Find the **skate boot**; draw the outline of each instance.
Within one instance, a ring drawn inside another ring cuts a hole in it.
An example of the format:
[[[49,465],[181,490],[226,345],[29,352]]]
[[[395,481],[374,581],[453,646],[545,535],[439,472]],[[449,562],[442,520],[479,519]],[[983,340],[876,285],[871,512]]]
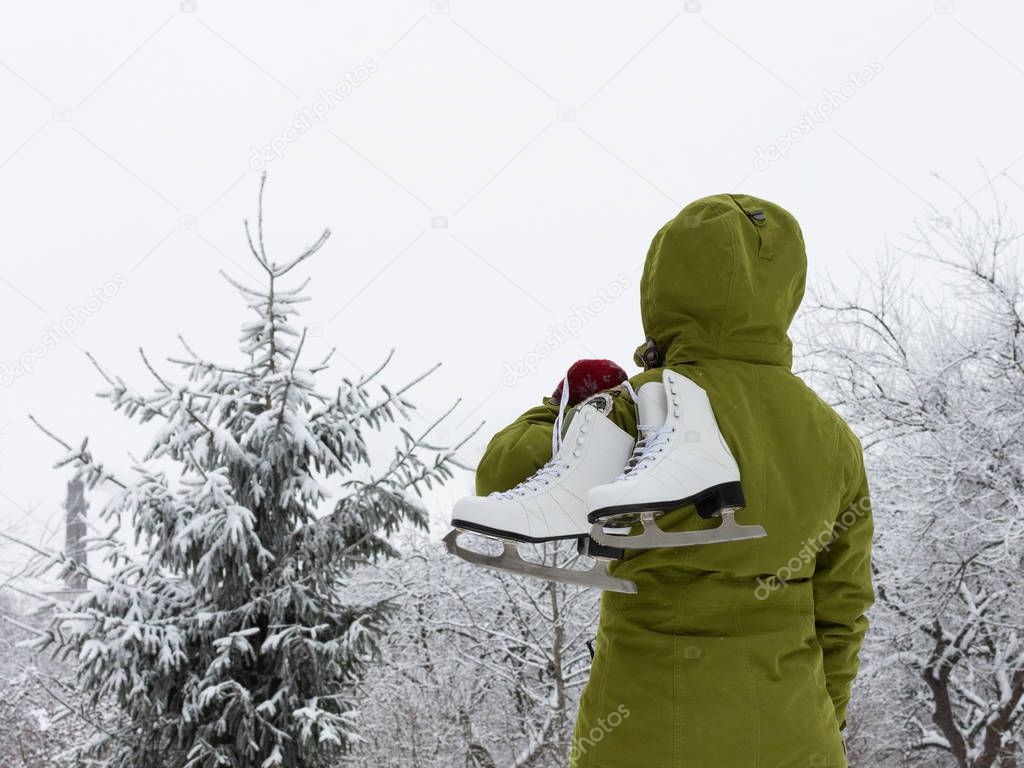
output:
[[[735,512],[745,504],[741,486],[739,468],[719,429],[704,389],[684,376],[666,368],[661,385],[654,381],[644,385],[638,394],[640,437],[623,472],[611,482],[591,489],[587,496],[588,520],[593,524],[590,536],[602,545],[639,549],[686,546],[760,538],[767,534],[760,525],[741,525],[735,522]],[[721,524],[714,529],[680,532],[664,532],[657,526],[656,519],[665,513],[693,503],[700,518],[721,517]],[[639,522],[644,530],[637,535],[610,534],[604,529],[630,526]]]
[[[464,498],[455,505],[452,515],[453,530],[443,539],[448,551],[469,562],[492,568],[560,582],[635,594],[636,588],[632,582],[612,577],[608,571],[608,561],[621,557],[623,551],[599,546],[590,539],[585,496],[589,489],[614,478],[628,461],[634,441],[631,436],[618,427],[593,403],[603,397],[610,411],[610,395],[598,395],[580,407],[570,421],[563,437],[560,433],[561,411],[553,433],[553,458],[533,475],[508,491]],[[573,539],[577,541],[580,553],[594,558],[596,562],[588,571],[562,568],[524,560],[518,551],[518,542],[544,542]],[[472,532],[500,540],[504,550],[497,556],[462,548],[457,541],[461,532]]]

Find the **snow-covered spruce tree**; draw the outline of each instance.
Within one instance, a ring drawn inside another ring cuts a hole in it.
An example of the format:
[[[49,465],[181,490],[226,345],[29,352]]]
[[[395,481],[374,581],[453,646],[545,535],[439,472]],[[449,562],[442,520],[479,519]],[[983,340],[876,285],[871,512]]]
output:
[[[345,586],[354,567],[395,553],[387,538],[404,524],[425,527],[426,517],[418,492],[450,478],[455,452],[426,442],[435,422],[415,436],[399,424],[413,406],[402,395],[411,384],[395,391],[374,383],[381,369],[322,394],[314,381],[328,363],[308,367],[303,362],[305,334],[294,322],[307,283],[285,288],[281,280],[325,244],[329,230],[297,258],[278,264],[267,256],[262,239],[262,183],[255,239],[245,224],[251,251],[267,280],[263,287],[243,285],[228,277],[257,317],[242,327],[240,363],[222,365],[204,360],[182,340],[187,355],[169,360],[183,371],[185,381],[177,384],[142,357],[156,381],[154,394],[140,396],[119,378],[106,375],[111,390],[103,393],[115,409],[144,423],[158,424],[151,447],[127,479],[117,478],[93,458],[86,442],[61,459],[90,484],[111,483],[116,491],[101,513],[104,521],[133,530],[134,542],[126,543],[116,533],[93,544],[103,553],[109,575],[97,567],[90,592],[57,617],[39,644],[77,657],[79,682],[94,703],[116,701],[123,711],[124,728],[98,736],[79,757],[83,763],[111,768],[305,767],[327,765],[357,739],[357,684],[373,659],[390,603]],[[391,429],[402,435],[388,467],[374,475],[364,432]]]

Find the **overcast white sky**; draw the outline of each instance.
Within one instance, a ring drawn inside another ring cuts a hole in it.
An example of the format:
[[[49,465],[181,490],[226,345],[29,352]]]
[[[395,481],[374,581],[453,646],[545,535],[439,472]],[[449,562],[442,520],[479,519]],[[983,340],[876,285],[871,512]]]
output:
[[[141,345],[155,358],[177,352],[177,332],[210,357],[232,355],[243,310],[217,270],[256,274],[244,243],[242,218],[254,212],[262,147],[273,146],[266,203],[268,249],[273,259],[294,255],[328,225],[335,235],[308,267],[314,300],[305,308],[318,352],[336,344],[342,356],[335,375],[370,368],[394,345],[396,383],[440,360],[442,367],[420,390],[418,400],[430,416],[461,395],[452,434],[489,422],[465,455],[474,461],[491,433],[552,389],[568,364],[580,357],[612,357],[631,370],[630,352],[642,339],[638,313],[638,273],[651,235],[689,199],[735,190],[776,200],[799,217],[808,245],[812,284],[827,271],[845,281],[930,210],[951,213],[955,200],[933,172],[970,194],[984,186],[981,163],[1011,191],[1023,180],[1021,8],[998,2],[760,2],[446,2],[198,3],[20,3],[0,30],[0,207],[3,211],[3,255],[0,261],[0,363],[9,365],[108,280],[123,285],[66,340],[0,388],[0,524],[40,542],[56,538],[65,476],[50,469],[57,448],[27,422],[30,412],[72,441],[90,434],[97,453],[117,467],[146,446],[151,429],[133,426],[91,395],[103,384],[82,353],[86,349],[139,390],[150,387],[135,350]],[[528,359],[549,332],[594,298],[617,293],[577,336],[534,360],[528,375],[512,377],[505,365]],[[471,488],[467,475],[431,502],[439,519],[450,500]],[[298,136],[284,131],[298,118],[312,125]],[[786,156],[758,162],[773,145]]]

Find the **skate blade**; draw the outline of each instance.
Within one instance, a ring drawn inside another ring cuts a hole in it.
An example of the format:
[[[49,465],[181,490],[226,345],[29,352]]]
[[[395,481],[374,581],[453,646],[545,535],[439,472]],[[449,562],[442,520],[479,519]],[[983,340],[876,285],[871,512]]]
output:
[[[766,538],[766,530],[761,525],[740,525],[735,520],[735,510],[723,509],[720,512],[722,522],[718,527],[706,530],[677,532],[665,532],[656,524],[656,512],[644,512],[640,514],[640,521],[644,527],[642,533],[634,535],[619,535],[606,533],[603,526],[608,525],[608,519],[593,524],[590,535],[599,545],[619,547],[627,549],[649,549],[667,547],[682,547]]]
[[[588,570],[575,570],[544,565],[527,561],[519,554],[517,542],[491,537],[486,537],[500,542],[503,546],[502,554],[494,555],[477,552],[459,545],[457,539],[465,531],[455,528],[444,537],[443,541],[448,552],[467,562],[487,568],[566,584],[636,595],[637,588],[634,582],[612,576],[609,571],[609,559],[594,557],[594,564]],[[473,531],[468,532],[477,535],[483,535]]]

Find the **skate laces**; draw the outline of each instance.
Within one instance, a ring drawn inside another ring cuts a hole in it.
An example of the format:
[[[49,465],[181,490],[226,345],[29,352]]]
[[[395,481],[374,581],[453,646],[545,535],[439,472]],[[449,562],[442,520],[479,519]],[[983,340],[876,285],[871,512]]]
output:
[[[630,456],[623,470],[612,482],[616,482],[624,480],[646,467],[660,451],[660,447],[668,441],[668,435],[673,431],[675,427],[665,425],[637,424],[637,432],[638,436]],[[627,379],[623,382],[635,404],[639,402],[638,394]]]
[[[568,462],[558,456],[562,441],[562,431],[565,412],[568,406],[570,394],[569,378],[566,376],[563,383],[558,413],[553,425],[552,436],[552,458],[532,475],[507,491],[495,492],[489,495],[499,499],[506,500],[526,495],[526,493],[539,491],[542,485],[549,485],[551,481],[559,476],[561,469],[570,467]]]
[[[639,436],[622,472],[612,482],[624,480],[633,474],[647,466],[668,440],[668,436],[673,430],[673,426],[659,425],[645,425],[637,424],[637,430]]]
[[[560,401],[559,409],[553,427],[551,448],[552,446],[552,457],[556,456],[561,444],[564,415],[569,403],[570,395],[570,386],[569,377],[567,374],[563,381],[562,391]]]
[[[491,495],[498,499],[507,500],[525,495],[529,492],[535,492],[540,490],[541,486],[549,485],[553,479],[558,477],[562,469],[569,467],[568,462],[559,458],[553,458],[531,476],[511,489],[501,492],[496,492]]]

